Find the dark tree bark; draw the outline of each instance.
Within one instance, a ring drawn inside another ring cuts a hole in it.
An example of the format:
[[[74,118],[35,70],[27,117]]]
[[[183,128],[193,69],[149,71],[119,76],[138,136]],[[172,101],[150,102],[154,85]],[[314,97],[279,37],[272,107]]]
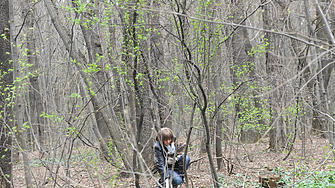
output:
[[[162,32],[160,28],[159,13],[154,12],[148,15],[148,19],[150,26],[151,31],[150,35],[150,39],[149,62],[149,67],[150,77],[148,77],[150,83],[150,87],[156,101],[158,108],[158,112],[159,118],[157,118],[158,124],[161,127],[167,127],[172,128],[171,107],[168,105],[169,101],[169,96],[165,94],[169,91],[169,87],[168,82],[164,79],[168,76],[165,69],[163,68],[167,66],[164,58],[163,39]],[[156,9],[159,9],[159,3],[155,1],[152,1],[153,5],[150,5]]]
[[[193,61],[192,54],[190,48],[187,43],[187,34],[185,29],[186,25],[186,19],[180,15],[176,15],[174,24],[178,31],[178,38],[181,42],[181,47],[183,50],[184,58],[183,68],[185,72],[186,77],[189,91],[193,100],[195,101],[197,106],[199,107],[203,125],[204,127],[206,138],[205,142],[206,150],[208,156],[211,173],[214,187],[219,188],[218,176],[214,164],[210,142],[210,128],[207,117],[209,101],[207,93],[205,88],[204,88],[202,71],[197,64]],[[181,11],[181,14],[186,14],[186,0],[182,7],[178,7],[178,10]]]
[[[0,31],[1,35],[0,42],[0,113],[0,158],[1,156],[0,165],[0,186],[8,188],[11,187],[12,174],[11,173],[12,169],[11,158],[12,138],[9,133],[12,126],[13,120],[12,122],[13,116],[12,104],[10,104],[12,96],[10,92],[13,85],[13,71],[12,73],[13,65],[11,62],[11,56],[10,35],[9,12],[9,2],[6,0],[0,1]]]
[[[319,29],[319,32],[316,32],[317,37],[320,38],[326,36],[326,39],[321,39],[325,42],[327,38],[328,43],[333,46],[335,45],[335,41],[333,33],[326,18],[326,13],[323,12],[324,7],[321,7],[317,0],[315,0],[315,4],[317,12],[318,21],[319,23],[317,28],[315,29]],[[327,92],[326,93],[328,82],[325,87],[325,79],[323,75],[324,72],[322,72],[318,74],[318,79],[320,84],[320,88],[321,100],[322,110],[327,113],[329,113],[330,112],[328,103],[328,99]],[[330,125],[330,121],[332,120],[329,120],[328,116],[324,115],[322,115],[322,120],[323,120],[329,134],[330,143],[333,149],[334,147],[334,133],[332,132],[333,128],[331,130]],[[318,61],[318,66],[320,69],[324,67],[323,66],[322,61]],[[330,69],[330,73],[334,65],[332,63],[332,66],[326,67],[325,68],[327,74],[327,69]],[[327,83],[329,80],[329,78],[327,78]],[[320,30],[322,32],[319,34]],[[327,59],[329,59],[329,56],[328,57]],[[330,56],[332,59],[333,57]],[[326,3],[325,0],[324,3]]]
[[[142,21],[148,22],[150,16],[152,15],[143,12],[135,11],[127,11],[129,18],[122,17],[121,21],[123,24],[123,53],[122,58],[124,71],[127,73],[125,80],[127,80],[127,89],[130,105],[130,110],[134,111],[131,113],[133,119],[131,120],[133,129],[136,134],[136,144],[137,148],[133,150],[133,169],[135,180],[135,186],[139,188],[139,180],[138,167],[143,161],[139,160],[144,160],[146,164],[151,164],[154,158],[154,154],[152,146],[154,145],[154,140],[152,136],[152,126],[150,122],[150,106],[151,102],[150,95],[150,88],[149,83],[151,78],[149,71],[150,62],[148,46],[146,39],[143,39],[142,36],[148,36],[147,26],[142,25]],[[123,6],[128,7],[128,10],[132,9],[137,10],[138,7],[137,0],[133,0],[134,5],[126,4]],[[147,16],[141,17],[142,13]],[[142,150],[142,154],[138,152]],[[141,154],[142,158],[138,158]],[[120,13],[125,14],[126,12]],[[152,91],[156,92],[155,89]]]
[[[39,116],[42,114],[43,108],[43,104],[40,92],[39,81],[38,64],[36,51],[35,40],[35,30],[31,28],[35,28],[34,19],[34,8],[30,9],[31,8],[29,2],[24,5],[23,12],[23,16],[26,16],[25,30],[27,31],[27,64],[33,65],[28,68],[28,70],[31,74],[29,74],[29,106],[30,124],[33,129],[33,133],[36,137],[39,145],[43,146],[44,118]]]
[[[254,56],[248,54],[252,51],[252,46],[250,42],[249,35],[247,29],[243,27],[239,27],[233,31],[234,33],[231,39],[232,41],[232,57],[233,63],[231,69],[230,69],[232,77],[232,83],[235,88],[246,78],[244,77],[254,79],[255,75],[255,61]],[[241,127],[241,132],[240,136],[241,142],[246,143],[252,143],[256,142],[260,138],[260,134],[257,130],[257,127],[244,127],[244,125],[240,125]],[[233,13],[234,23],[245,25],[242,15],[245,15],[244,8],[245,6],[243,1],[236,1],[234,4],[234,11]],[[260,99],[259,97],[256,97],[247,102],[251,104],[247,106],[252,106],[256,108],[261,108]],[[244,110],[238,102],[235,106],[235,110],[238,115],[237,116],[238,119],[243,118],[241,112]],[[264,125],[264,121],[261,117],[256,122],[252,122],[260,125]],[[241,101],[243,99],[238,96],[236,98],[237,101]],[[253,91],[252,90],[251,95],[257,95],[257,92]],[[248,119],[243,121],[249,121]]]
[[[268,83],[270,88],[273,89],[277,87],[282,81],[282,62],[280,57],[284,55],[282,49],[278,47],[284,39],[280,36],[272,33],[265,33],[264,39],[268,42],[268,46],[266,46],[266,71],[268,78]],[[273,148],[284,147],[286,138],[284,131],[283,118],[276,118],[280,114],[281,106],[281,89],[276,89],[270,92],[269,101],[271,116],[270,126],[274,127],[270,131],[270,140],[269,147],[275,149]],[[286,6],[283,1],[278,1],[274,4],[268,4],[264,6],[263,19],[264,28],[268,30],[274,29],[279,30],[285,28],[283,20],[279,19],[284,14],[283,11]]]

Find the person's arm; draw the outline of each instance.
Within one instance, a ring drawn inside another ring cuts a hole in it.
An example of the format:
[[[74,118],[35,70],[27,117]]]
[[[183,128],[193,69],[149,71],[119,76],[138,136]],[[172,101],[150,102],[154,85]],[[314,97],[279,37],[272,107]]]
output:
[[[162,148],[163,150],[163,148],[158,145],[157,144],[156,142],[155,149],[155,162],[157,166],[159,174],[160,174],[161,178],[163,178],[163,180],[168,177],[168,175],[167,171],[165,167],[165,160],[163,154]],[[165,172],[165,178],[164,175],[164,170]]]

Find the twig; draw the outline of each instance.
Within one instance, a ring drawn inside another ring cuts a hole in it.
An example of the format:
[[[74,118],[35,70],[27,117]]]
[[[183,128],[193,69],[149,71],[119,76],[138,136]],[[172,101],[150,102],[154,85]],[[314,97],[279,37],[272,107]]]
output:
[[[214,118],[217,113],[224,102],[232,95],[246,82],[242,82],[236,89],[233,89],[235,90],[228,95],[226,97],[216,108],[216,109],[212,117],[212,120]]]
[[[335,46],[335,40],[331,30],[323,13],[317,0],[314,0],[316,4],[318,11],[321,17],[323,22],[324,22],[327,32],[329,35],[329,37],[333,45]]]
[[[191,165],[191,164],[199,161],[207,157],[208,156],[203,156],[203,157],[193,160],[188,164]]]
[[[0,168],[1,175],[8,183],[12,184],[13,183],[9,180],[8,180],[1,167]]]
[[[16,41],[18,36],[21,32],[25,23],[26,19],[28,15],[31,11],[34,6],[41,1],[37,1],[37,3],[36,1],[30,9],[29,7],[29,9],[25,16],[22,24],[17,34],[14,39],[14,41]]]

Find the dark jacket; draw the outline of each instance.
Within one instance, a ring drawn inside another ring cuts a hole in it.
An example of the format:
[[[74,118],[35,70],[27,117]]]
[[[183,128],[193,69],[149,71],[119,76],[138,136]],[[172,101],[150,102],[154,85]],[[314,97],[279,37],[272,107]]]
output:
[[[164,179],[168,177],[168,170],[167,172],[168,167],[165,163],[166,161],[166,157],[167,149],[166,147],[162,147],[160,143],[157,141],[154,148],[155,152],[155,162],[158,168],[158,171],[160,175],[163,179],[164,176]],[[174,142],[176,141],[176,137],[174,134]],[[164,175],[164,168],[165,170],[165,178]],[[163,150],[164,148],[164,152]]]

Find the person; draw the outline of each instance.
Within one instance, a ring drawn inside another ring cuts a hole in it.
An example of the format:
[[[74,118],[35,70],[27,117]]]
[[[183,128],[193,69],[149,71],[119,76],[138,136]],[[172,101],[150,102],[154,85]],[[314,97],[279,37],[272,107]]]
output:
[[[171,129],[165,127],[160,130],[157,135],[156,140],[157,141],[154,148],[155,152],[155,162],[157,166],[159,174],[160,174],[159,184],[164,185],[164,183],[165,179],[171,176],[172,168],[173,166],[173,176],[172,183],[173,187],[177,187],[179,185],[183,183],[184,173],[183,164],[183,160],[184,156],[180,155],[176,156],[175,151],[176,153],[175,140],[176,142],[176,137],[173,133]],[[186,166],[185,164],[186,169],[186,171],[189,165],[190,159],[186,154]],[[157,186],[160,187],[162,186]]]

